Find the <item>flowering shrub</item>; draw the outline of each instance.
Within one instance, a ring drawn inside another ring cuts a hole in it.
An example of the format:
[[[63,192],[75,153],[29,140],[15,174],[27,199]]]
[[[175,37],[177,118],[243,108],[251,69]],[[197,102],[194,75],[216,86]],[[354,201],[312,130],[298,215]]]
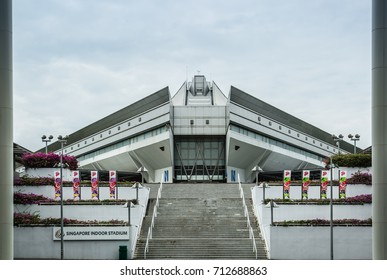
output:
[[[327,220],[319,219],[315,219],[313,220],[296,220],[290,221],[274,222],[274,225],[283,226],[329,226],[331,221]],[[372,224],[372,219],[363,220],[353,219],[343,219],[341,220],[335,220],[333,221],[333,225],[340,226],[338,225],[342,225],[349,226],[347,225],[356,226],[371,226]]]
[[[367,204],[372,203],[372,196],[371,194],[368,194],[364,195],[360,195],[352,197],[349,197],[345,199],[333,199],[333,203],[336,204]],[[326,205],[330,203],[330,199],[319,199],[297,200],[275,199],[273,199],[274,202],[284,204],[315,204]],[[271,199],[265,199],[265,203],[269,203]]]
[[[40,218],[39,214],[21,213],[14,213],[14,226],[28,226],[38,225],[45,226],[60,225],[60,218]],[[83,221],[78,220],[74,219],[70,219],[64,218],[64,225],[126,225],[128,222],[118,220],[102,221],[93,220]]]
[[[46,154],[44,153],[33,153],[29,154],[27,153],[22,155],[22,164],[27,168],[52,168],[56,165],[60,163],[60,156],[57,154],[51,152]],[[72,170],[76,170],[78,167],[78,162],[75,156],[63,155],[62,160],[63,164],[67,164],[69,169]]]
[[[54,185],[54,178],[46,177],[32,178],[25,176],[14,180],[14,185],[17,186],[41,186]]]
[[[29,204],[39,204],[43,202],[50,202],[55,200],[51,199],[50,199],[42,195],[38,195],[31,193],[27,194],[19,192],[15,192],[14,195],[14,204],[20,204],[24,205]]]
[[[352,173],[352,177],[347,179],[347,183],[350,184],[359,184],[372,185],[372,175],[368,173],[362,173],[359,171],[353,174]]]

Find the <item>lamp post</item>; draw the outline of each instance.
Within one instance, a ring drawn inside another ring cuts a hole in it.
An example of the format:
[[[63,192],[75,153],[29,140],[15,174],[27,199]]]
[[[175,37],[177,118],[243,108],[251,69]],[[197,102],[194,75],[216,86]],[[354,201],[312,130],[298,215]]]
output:
[[[62,173],[63,165],[63,147],[65,143],[66,145],[68,138],[68,136],[62,137],[60,134],[58,137],[58,142],[62,143],[61,144],[60,163],[60,190],[61,194],[60,205],[60,210],[61,230],[61,260],[65,259],[64,258],[64,226],[63,207],[63,177]]]
[[[48,152],[47,147],[49,141],[50,143],[53,138],[53,136],[51,135],[48,136],[48,139],[47,138],[46,134],[45,136],[44,134],[41,138],[43,143],[44,141],[45,143],[45,151],[46,155]]]
[[[128,200],[126,204],[125,202],[124,208],[128,207],[128,221],[129,239],[129,248],[128,252],[129,258],[130,260],[132,257],[132,242],[131,225],[131,213],[132,201],[130,200]]]
[[[256,186],[258,186],[258,178],[259,172],[262,172],[263,171],[261,167],[257,165],[251,170],[256,173]]]
[[[355,135],[354,137],[351,133],[350,135],[349,133],[348,138],[350,138],[351,141],[354,141],[354,154],[356,154],[356,142],[360,140],[360,136],[359,134],[355,134]]]
[[[273,209],[275,208],[279,208],[279,206],[272,200],[271,199],[269,203],[265,205],[265,208],[270,208],[271,214],[271,226],[275,225],[274,224],[274,220],[273,215],[274,212]]]
[[[343,141],[344,136],[341,134],[339,134],[338,138],[336,135],[332,135],[333,140],[335,141],[338,147],[338,155],[340,155],[340,141]]]
[[[262,204],[264,204],[265,200],[265,190],[266,188],[270,188],[269,185],[265,182],[261,183],[258,187],[258,188],[262,188],[263,189],[262,194]]]
[[[333,260],[333,220],[333,182],[332,184],[333,178],[333,170],[332,157],[330,157],[330,259]]]

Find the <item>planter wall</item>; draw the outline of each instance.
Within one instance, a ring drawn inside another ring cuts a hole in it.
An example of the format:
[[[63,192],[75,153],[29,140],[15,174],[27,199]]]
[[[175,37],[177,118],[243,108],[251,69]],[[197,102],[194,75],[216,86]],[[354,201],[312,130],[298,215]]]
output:
[[[274,227],[270,226],[271,220],[271,213],[270,208],[265,208],[262,204],[262,188],[252,187],[252,196],[254,212],[258,220],[262,236],[266,243],[270,258],[284,259],[282,255],[272,255],[272,250],[271,246],[277,242],[281,245],[282,240],[276,240],[279,238],[285,238],[288,242],[298,245],[300,251],[306,250],[300,241],[298,236],[289,231],[286,237],[287,238],[273,234],[273,229],[277,230],[284,227]],[[318,219],[330,220],[330,205],[294,205],[278,204],[279,208],[273,208],[273,221],[298,220]],[[364,220],[372,217],[372,204],[366,204],[362,205],[334,205],[333,210],[334,219],[355,219]],[[361,185],[347,185],[347,197],[371,193],[371,186]],[[265,190],[265,198],[282,198],[282,186],[273,186]],[[353,239],[360,238],[352,245],[356,248],[362,248],[369,245],[365,252],[372,250],[372,243],[367,243],[363,244],[362,237],[354,236]],[[319,186],[310,186],[309,198],[319,198]],[[285,259],[308,259],[308,256],[304,254],[301,257],[289,251]],[[368,259],[363,254],[362,249],[358,249],[358,254],[353,255],[350,259]],[[293,187],[292,185],[290,194],[291,198],[295,198],[301,187]],[[352,230],[353,227],[335,227],[341,231]],[[321,253],[322,259],[330,259],[330,254]],[[334,197],[338,199],[338,187],[334,187]],[[325,231],[328,227],[313,227],[318,231],[320,230]],[[316,252],[320,249],[318,245],[314,244]],[[304,240],[315,239],[310,237],[306,236]],[[299,228],[298,226],[285,228]],[[328,189],[328,197],[330,196],[329,187]],[[369,229],[371,232],[371,227],[363,227]],[[316,256],[311,259],[318,259]],[[305,241],[306,246],[309,241]],[[328,232],[327,238],[330,237]],[[285,248],[284,251],[289,250]],[[344,259],[350,257],[343,257]]]
[[[53,227],[14,227],[14,259],[60,259],[60,241],[53,241]],[[64,259],[71,259],[87,260],[100,259],[104,259],[115,260],[119,259],[119,246],[129,246],[128,240],[112,240],[110,241],[101,240],[97,241],[64,241]]]
[[[273,226],[270,231],[270,253],[271,259],[276,259],[287,260],[291,259],[306,260],[315,260],[330,259],[330,230],[329,226],[323,227],[316,227],[292,226],[288,227],[278,226]],[[372,227],[339,227],[334,227],[333,257],[337,260],[368,260],[372,259]]]
[[[347,185],[346,193],[347,197],[352,197],[365,194],[372,194],[372,185],[362,185]],[[265,198],[267,199],[271,198],[274,199],[283,198],[283,189],[282,185],[268,185],[271,187],[265,189]],[[291,185],[290,190],[290,199],[301,199],[301,185]],[[309,186],[309,190],[308,193],[309,199],[320,199],[320,186]],[[258,201],[262,201],[262,196],[263,188],[253,187],[252,194]],[[338,200],[339,196],[338,186],[333,186],[333,198]],[[330,198],[330,186],[328,186],[327,193],[327,197]]]
[[[60,171],[60,168],[26,168],[24,172],[20,173],[20,176],[27,176],[31,178],[48,177],[54,178],[54,172],[56,171]],[[67,169],[68,168],[63,168],[62,171],[62,175],[63,181],[71,181],[72,179],[71,170]]]
[[[23,193],[33,193],[39,195],[43,195],[48,198],[55,199],[55,193],[54,186],[15,186],[14,189],[15,192],[19,191]],[[118,199],[136,199],[136,188],[128,187],[122,187],[118,186],[116,190],[117,195]],[[82,200],[87,200],[91,199],[91,186],[81,186],[80,191]],[[140,204],[144,204],[144,203],[148,198],[149,188],[143,187],[145,188],[139,188],[139,196]],[[73,190],[72,186],[63,186],[64,200],[73,199]],[[100,200],[110,199],[109,196],[109,189],[108,185],[103,187],[99,187],[100,196]]]

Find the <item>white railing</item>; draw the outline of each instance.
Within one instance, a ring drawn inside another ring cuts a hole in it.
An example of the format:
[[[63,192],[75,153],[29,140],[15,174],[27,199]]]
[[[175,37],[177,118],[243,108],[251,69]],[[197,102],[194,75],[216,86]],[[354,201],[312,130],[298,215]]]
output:
[[[163,186],[163,176],[162,176],[159,189],[158,190],[155,206],[154,205],[153,211],[151,223],[148,230],[147,238],[144,251],[144,259],[146,259],[146,254],[148,253],[149,249],[149,242],[152,238],[152,233],[155,221],[155,219],[157,216],[157,210],[159,206],[159,201],[161,197],[161,194]]]
[[[245,199],[245,198],[242,186],[240,181],[240,177],[238,173],[238,181],[240,193],[240,196],[242,200],[243,204],[244,214],[247,219],[247,226],[249,230],[249,238],[252,239],[253,253],[254,251],[255,255],[255,256],[257,260],[257,253],[258,255],[257,248],[254,234],[250,221],[249,214]]]

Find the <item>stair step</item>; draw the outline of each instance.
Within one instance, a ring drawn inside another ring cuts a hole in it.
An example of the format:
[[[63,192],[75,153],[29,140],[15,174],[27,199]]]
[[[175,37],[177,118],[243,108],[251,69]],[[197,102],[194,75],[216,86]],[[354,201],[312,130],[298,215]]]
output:
[[[154,227],[152,231],[153,238],[148,243],[147,259],[256,259],[267,259],[265,244],[261,237],[259,229],[251,208],[251,193],[249,185],[244,185],[243,189],[249,211],[249,217],[253,230],[258,253],[253,252],[252,241],[249,237],[249,230],[247,226],[247,219],[244,214],[243,206],[238,184],[165,184],[162,191]],[[139,259],[144,258],[145,245],[149,226],[151,222],[155,200],[150,203],[149,212],[145,218],[136,249],[135,257]],[[157,190],[151,191],[155,198]]]

